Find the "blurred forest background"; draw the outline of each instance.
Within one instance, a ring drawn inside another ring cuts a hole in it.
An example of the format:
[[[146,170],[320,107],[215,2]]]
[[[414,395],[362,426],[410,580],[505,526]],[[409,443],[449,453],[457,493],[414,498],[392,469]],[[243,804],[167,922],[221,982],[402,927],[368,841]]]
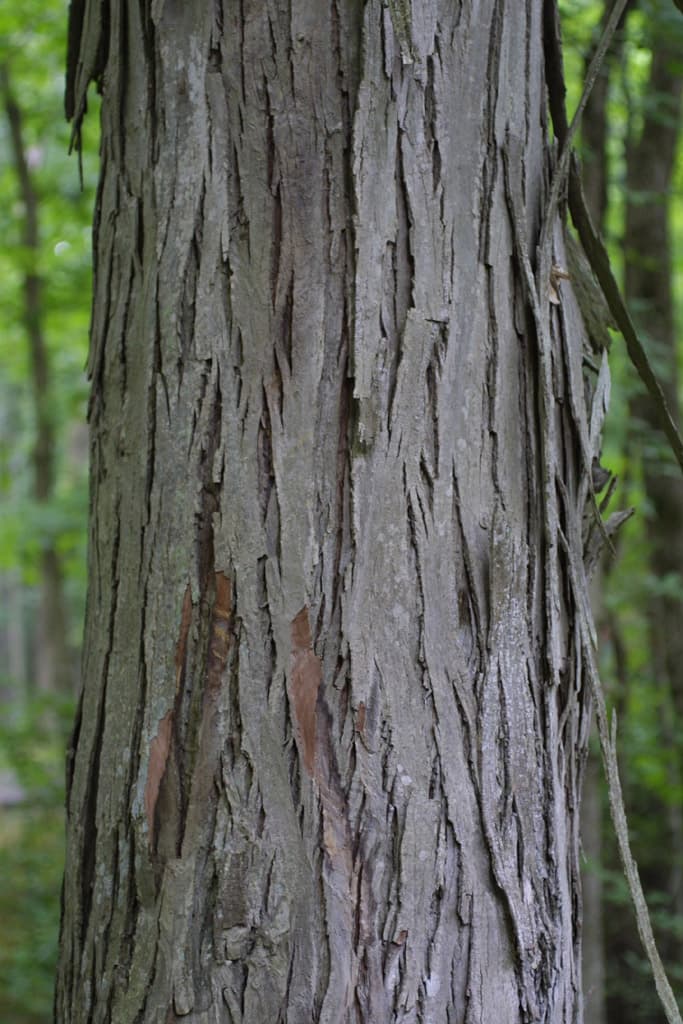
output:
[[[81,184],[77,157],[68,157],[70,131],[63,118],[63,72],[66,44],[66,0],[28,0],[0,8],[0,923],[0,1020],[9,1024],[47,1024],[51,1019],[62,865],[64,751],[75,706],[86,583],[88,461],[86,364],[91,282],[91,223],[97,176],[98,106],[94,93],[85,128]],[[683,998],[683,479],[654,423],[653,411],[627,359],[621,338],[611,337],[612,402],[602,462],[618,479],[611,505],[637,510],[618,538],[616,555],[604,563],[593,590],[605,684],[618,717],[621,766],[634,849],[650,904],[661,951],[680,1002]],[[683,148],[681,141],[683,74],[683,16],[671,0],[631,0],[584,117],[580,143],[586,191],[593,218],[606,240],[630,307],[679,422],[682,396],[677,368],[683,346]],[[657,1024],[663,1019],[638,939],[608,817],[599,761],[592,751],[584,799],[586,1024]],[[576,107],[586,66],[606,15],[602,0],[566,0],[561,4],[570,112]]]

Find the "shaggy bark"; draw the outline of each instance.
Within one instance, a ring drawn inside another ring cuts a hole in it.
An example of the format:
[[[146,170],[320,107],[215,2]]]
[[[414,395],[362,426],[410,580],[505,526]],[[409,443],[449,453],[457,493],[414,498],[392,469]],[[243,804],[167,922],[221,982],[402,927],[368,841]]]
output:
[[[521,198],[529,252],[535,253],[553,162],[547,134],[541,0],[515,5],[427,0],[415,5],[354,0],[189,4],[72,2],[68,111],[78,131],[92,77],[103,85],[102,173],[96,215],[96,266],[91,348],[92,511],[83,695],[70,756],[68,845],[56,1010],[58,1022],[203,1022],[556,1022],[581,1020],[578,803],[588,717],[576,599],[586,604],[585,580],[564,559],[595,524],[582,520],[587,489],[580,440],[594,440],[604,412],[604,387],[592,409],[581,378],[585,333],[567,280],[547,281],[553,351],[544,363],[553,394],[543,398],[536,334],[514,245],[502,160],[507,139],[512,187]],[[551,231],[554,265],[565,266],[560,218]],[[550,500],[562,533],[548,535]]]

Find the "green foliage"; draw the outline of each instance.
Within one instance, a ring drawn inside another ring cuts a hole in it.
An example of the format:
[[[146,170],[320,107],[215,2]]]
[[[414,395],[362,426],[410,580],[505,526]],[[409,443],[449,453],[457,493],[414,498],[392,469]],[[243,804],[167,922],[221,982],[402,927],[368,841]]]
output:
[[[25,213],[4,104],[0,109],[0,323],[0,584],[8,580],[21,587],[20,622],[28,678],[0,679],[0,775],[24,791],[22,804],[0,808],[0,1019],[8,1024],[46,1024],[52,1017],[52,995],[56,958],[64,839],[64,742],[73,713],[73,697],[33,696],[35,628],[40,556],[46,545],[53,545],[60,556],[68,608],[68,631],[74,650],[80,646],[86,577],[87,453],[85,369],[90,311],[92,206],[97,173],[97,110],[85,125],[84,190],[80,186],[77,158],[69,155],[70,129],[63,116],[63,97],[67,4],[53,0],[28,0],[20,5],[0,4],[0,64],[6,68],[13,95],[21,111],[24,152],[38,202],[39,252],[27,250],[23,234]],[[24,280],[28,271],[39,274],[42,281],[40,317],[49,358],[49,400],[45,409],[55,431],[55,488],[47,505],[35,500],[33,453],[37,431],[32,372],[25,321]],[[10,629],[11,610],[0,601],[0,627]],[[5,632],[0,633],[0,654],[5,653]]]
[[[38,202],[40,249],[37,257],[22,244],[24,213],[4,109],[0,120],[0,234],[4,241],[0,253],[0,317],[5,327],[0,337],[0,571],[18,567],[26,583],[36,582],[37,556],[48,537],[56,541],[63,554],[75,602],[70,614],[80,620],[84,601],[84,543],[87,508],[87,466],[79,439],[83,431],[87,390],[85,378],[91,281],[91,220],[97,160],[91,144],[84,153],[84,191],[80,189],[77,159],[69,156],[70,130],[63,115],[63,101],[66,7],[62,3],[33,0],[16,8],[5,4],[0,13],[0,63],[7,67],[11,89],[21,111],[25,153]],[[37,507],[32,494],[32,456],[35,434],[31,370],[24,320],[23,276],[30,270],[39,273],[43,281],[41,317],[49,355],[50,387],[48,414],[57,434],[55,501],[47,508]],[[96,111],[88,122],[96,124]]]
[[[3,926],[0,935],[0,1019],[15,1024],[46,1024],[51,1018],[52,998],[56,960],[59,913],[59,896],[63,866],[63,814],[60,805],[52,809],[40,808],[26,811],[2,810],[0,820],[0,873],[5,883],[0,890],[0,917]]]
[[[683,982],[680,951],[683,947],[683,918],[677,914],[671,888],[676,872],[683,870],[683,849],[673,839],[683,814],[683,753],[677,716],[653,630],[653,610],[662,600],[680,607],[683,620],[683,581],[675,571],[655,574],[651,567],[652,541],[659,527],[646,487],[645,467],[663,477],[681,477],[665,441],[636,415],[642,391],[618,337],[609,352],[613,387],[602,461],[621,479],[614,504],[635,506],[636,512],[618,539],[618,558],[606,567],[603,595],[601,658],[604,676],[619,717],[619,751],[632,843],[652,912],[653,925],[669,976],[680,998]],[[669,194],[627,191],[627,161],[647,117],[672,127],[672,97],[651,90],[649,80],[654,49],[666,45],[683,53],[683,16],[668,0],[642,0],[632,9],[617,47],[618,55],[609,62],[609,91],[606,110],[609,204],[604,231],[614,266],[623,274],[626,262],[653,258],[641,252],[625,254],[620,241],[624,232],[626,205],[667,204],[674,257],[672,284],[679,325],[683,311],[683,205],[680,201],[683,169],[678,159],[674,188]],[[607,980],[608,1020],[637,1024],[663,1020],[653,989],[650,972],[638,942],[626,886],[605,811],[602,869]],[[565,39],[569,49],[570,105],[577,103],[584,63],[603,14],[604,3],[564,3]],[[644,303],[631,302],[632,315],[649,330],[652,310]],[[649,338],[644,337],[659,376],[665,381],[670,371]]]

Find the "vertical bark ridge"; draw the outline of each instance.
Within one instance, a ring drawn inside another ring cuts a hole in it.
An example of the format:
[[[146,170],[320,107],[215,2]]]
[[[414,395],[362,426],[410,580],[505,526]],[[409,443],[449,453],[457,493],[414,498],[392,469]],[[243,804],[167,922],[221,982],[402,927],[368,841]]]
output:
[[[106,53],[103,152],[91,358],[95,525],[119,521],[117,609],[108,621],[111,539],[93,532],[83,715],[70,800],[72,821],[85,814],[93,749],[99,744],[101,781],[91,815],[96,842],[91,880],[79,830],[70,831],[57,1005],[59,1021],[325,1022],[544,1021],[579,1019],[575,763],[582,707],[569,597],[563,606],[566,665],[563,687],[551,687],[545,660],[544,582],[535,341],[513,248],[500,159],[509,126],[524,143],[523,180],[531,251],[545,190],[545,101],[541,70],[529,71],[541,42],[540,1],[512,11],[499,0],[474,9],[441,0],[412,7],[410,64],[380,0],[192,6],[176,0],[125,7],[112,3],[111,30],[88,9],[83,14],[71,109],[79,119],[95,53]],[[568,413],[570,362],[555,365],[558,433],[566,450],[566,533],[580,514],[574,426]],[[577,309],[568,303],[565,344],[580,361],[581,331]],[[78,885],[87,888],[92,909],[81,936]]]

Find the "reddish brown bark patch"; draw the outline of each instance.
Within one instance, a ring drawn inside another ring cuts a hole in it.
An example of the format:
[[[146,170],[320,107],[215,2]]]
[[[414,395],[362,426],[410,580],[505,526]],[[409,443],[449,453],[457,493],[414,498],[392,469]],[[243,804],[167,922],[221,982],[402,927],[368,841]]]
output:
[[[161,785],[167,766],[173,735],[174,709],[170,709],[158,724],[156,736],[151,740],[147,778],[144,796],[145,810],[149,831],[150,848],[154,845],[154,829],[155,813]],[[185,591],[182,609],[179,636],[176,646],[174,661],[176,673],[175,678],[175,691],[177,696],[180,689],[185,666],[187,643],[192,617],[193,608],[191,596],[191,588],[188,583]]]
[[[176,693],[178,693],[181,685],[185,664],[187,644],[187,640],[192,619],[192,611],[191,586],[188,584],[185,592],[181,616],[180,634],[176,647],[175,659],[176,677]]]
[[[363,742],[365,742],[365,737],[364,733],[366,720],[366,707],[365,703],[361,701],[355,715],[355,724],[356,730]]]
[[[144,798],[146,816],[149,832],[149,839],[150,847],[153,846],[155,810],[161,784],[166,769],[172,741],[174,712],[171,708],[159,722],[156,736],[151,740],[149,761]]]
[[[322,667],[319,659],[313,651],[308,609],[305,605],[292,621],[291,632],[292,650],[290,696],[298,745],[303,757],[304,765],[309,774],[313,776],[316,750],[316,712],[318,696],[322,675]]]

